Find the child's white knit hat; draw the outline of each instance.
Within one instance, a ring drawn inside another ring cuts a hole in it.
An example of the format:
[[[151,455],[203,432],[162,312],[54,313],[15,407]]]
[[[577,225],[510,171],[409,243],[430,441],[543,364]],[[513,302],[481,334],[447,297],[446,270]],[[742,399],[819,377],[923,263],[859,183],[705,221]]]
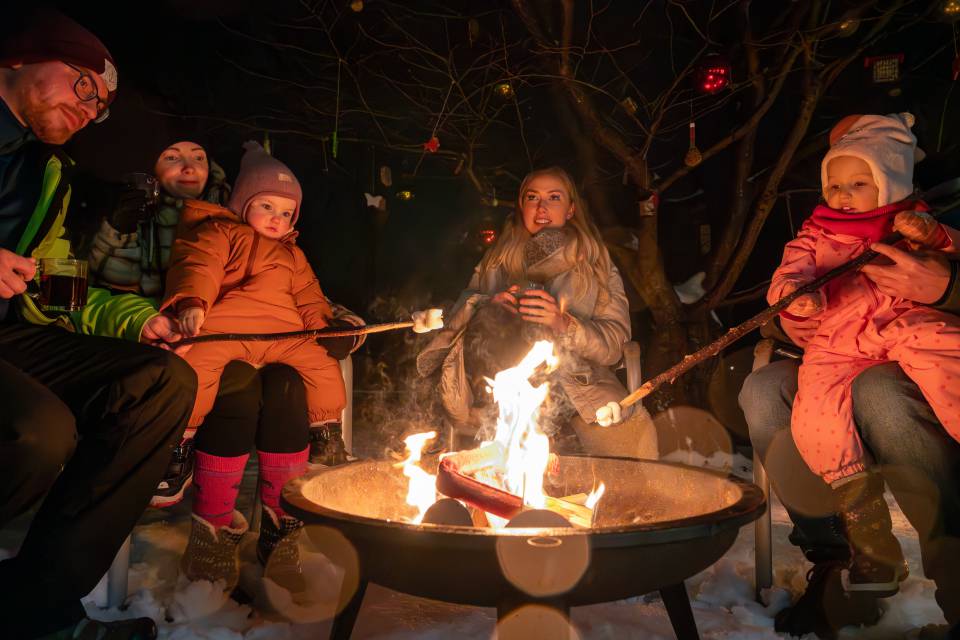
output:
[[[901,201],[909,197],[914,192],[913,179],[914,164],[925,155],[916,145],[916,138],[910,130],[916,120],[912,114],[904,112],[898,114],[849,116],[841,120],[830,133],[831,147],[824,157],[821,166],[821,177],[823,190],[827,187],[827,165],[831,159],[841,156],[850,156],[858,158],[866,162],[879,189],[878,207]]]

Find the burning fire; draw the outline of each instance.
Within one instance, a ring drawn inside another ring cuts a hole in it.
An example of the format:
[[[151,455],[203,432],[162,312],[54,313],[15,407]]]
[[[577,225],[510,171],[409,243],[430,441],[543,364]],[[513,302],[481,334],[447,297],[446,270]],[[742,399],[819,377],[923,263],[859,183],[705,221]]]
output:
[[[408,492],[406,499],[407,504],[417,508],[419,513],[410,521],[417,524],[421,523],[426,512],[436,500],[436,475],[431,475],[418,466],[425,444],[436,437],[436,432],[433,431],[411,435],[404,440],[409,455],[402,463],[403,474],[409,478]]]
[[[549,497],[544,493],[543,483],[550,466],[559,460],[549,452],[549,437],[538,427],[539,410],[550,389],[547,381],[534,387],[530,380],[531,376],[542,371],[549,373],[556,369],[558,362],[552,342],[539,341],[516,367],[500,371],[493,380],[487,380],[499,413],[494,440],[482,443],[478,449],[447,454],[441,464],[442,491],[448,496],[459,498],[483,510],[491,526],[500,527],[507,523],[506,518],[526,507],[557,511],[577,526],[591,527],[594,508],[606,490],[602,483],[588,495],[582,493],[564,498]],[[403,472],[410,480],[406,502],[420,511],[413,522],[420,523],[429,507],[436,501],[436,478],[417,466],[424,443],[436,436],[434,432],[412,435],[405,440],[410,456],[402,464]],[[494,492],[496,502],[485,502],[477,494],[489,495],[490,491]]]
[[[556,368],[558,361],[550,341],[539,341],[516,367],[498,372],[491,384],[492,394],[499,408],[499,415],[493,443],[501,446],[505,452],[504,472],[501,483],[493,484],[521,497],[525,505],[543,509],[546,505],[546,497],[543,491],[543,478],[548,466],[549,453],[549,438],[541,431],[537,422],[540,406],[546,398],[549,390],[548,382],[533,388],[528,378],[542,365],[546,365],[548,373]]]

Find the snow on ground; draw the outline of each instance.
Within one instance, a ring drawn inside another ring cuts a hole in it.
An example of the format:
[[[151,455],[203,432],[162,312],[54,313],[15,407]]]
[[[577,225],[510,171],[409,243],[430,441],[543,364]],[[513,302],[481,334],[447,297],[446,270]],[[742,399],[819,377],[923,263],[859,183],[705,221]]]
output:
[[[274,608],[287,614],[263,613],[263,606],[242,605],[223,597],[218,589],[208,583],[178,583],[177,564],[186,543],[189,527],[189,507],[183,503],[169,512],[149,511],[134,532],[128,601],[126,611],[100,609],[95,605],[96,589],[86,603],[90,616],[106,619],[146,615],[157,620],[164,640],[297,640],[327,636],[333,603],[336,599],[340,572],[320,554],[310,552],[304,540],[303,561],[318,607],[300,608],[282,600],[286,593],[263,579],[247,545],[243,550],[245,576],[273,595]],[[773,502],[775,587],[766,596],[767,606],[753,601],[754,526],[745,526],[731,549],[718,563],[686,581],[696,620],[703,640],[760,640],[784,637],[773,631],[773,616],[803,589],[808,563],[786,539],[791,526],[782,505]],[[425,600],[370,585],[352,637],[391,640],[490,639],[496,627],[495,611]],[[929,623],[944,623],[933,598],[934,584],[923,577],[916,536],[889,495],[896,530],[910,564],[911,574],[898,595],[883,602],[886,610],[879,624],[871,628],[845,628],[840,639],[893,640],[909,637],[910,631]],[[651,640],[674,637],[666,612],[655,593],[641,598],[572,609],[573,637],[584,639]],[[668,458],[715,468],[725,466],[740,476],[749,477],[751,461],[740,455],[704,457],[686,452]],[[251,467],[245,479],[240,508],[249,509],[256,472]],[[0,535],[0,557],[10,553],[16,542],[7,534]]]

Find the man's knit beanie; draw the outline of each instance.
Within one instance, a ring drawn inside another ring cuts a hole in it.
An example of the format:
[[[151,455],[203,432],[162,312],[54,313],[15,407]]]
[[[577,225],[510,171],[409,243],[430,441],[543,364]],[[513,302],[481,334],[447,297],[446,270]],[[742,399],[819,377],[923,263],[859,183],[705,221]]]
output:
[[[258,195],[271,195],[285,197],[295,200],[296,204],[290,226],[295,224],[299,216],[302,193],[299,181],[287,166],[267,153],[260,144],[249,140],[242,147],[247,151],[242,158],[239,173],[235,181],[232,193],[227,207],[245,221],[245,212],[251,200]]]
[[[102,42],[92,33],[72,19],[53,9],[41,8],[21,13],[16,12],[5,19],[0,36],[0,67],[12,67],[19,64],[32,64],[57,60],[91,70],[100,76],[108,90],[108,95],[100,98],[108,105],[114,100],[118,86],[118,75],[113,57]],[[97,119],[98,123],[108,116],[108,108]]]
[[[910,130],[916,120],[910,112],[886,115],[854,115],[843,118],[830,133],[830,148],[824,157],[821,166],[822,187],[826,189],[828,182],[827,167],[830,160],[842,156],[851,156],[861,159],[868,165],[879,190],[877,206],[883,206],[901,201],[909,197],[914,191],[913,181],[914,163],[923,158],[923,152],[917,148],[917,139]]]

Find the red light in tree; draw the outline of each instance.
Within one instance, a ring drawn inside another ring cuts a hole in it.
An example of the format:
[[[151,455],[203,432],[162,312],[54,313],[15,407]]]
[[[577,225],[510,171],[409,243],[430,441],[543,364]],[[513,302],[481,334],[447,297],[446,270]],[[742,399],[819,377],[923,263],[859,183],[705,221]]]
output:
[[[479,234],[481,243],[485,246],[489,246],[495,243],[497,236],[496,230],[488,228],[486,229],[482,229]]]
[[[714,54],[706,57],[700,64],[697,69],[696,78],[697,85],[700,90],[709,94],[715,94],[729,86],[731,79],[731,67],[728,61],[720,55]]]

